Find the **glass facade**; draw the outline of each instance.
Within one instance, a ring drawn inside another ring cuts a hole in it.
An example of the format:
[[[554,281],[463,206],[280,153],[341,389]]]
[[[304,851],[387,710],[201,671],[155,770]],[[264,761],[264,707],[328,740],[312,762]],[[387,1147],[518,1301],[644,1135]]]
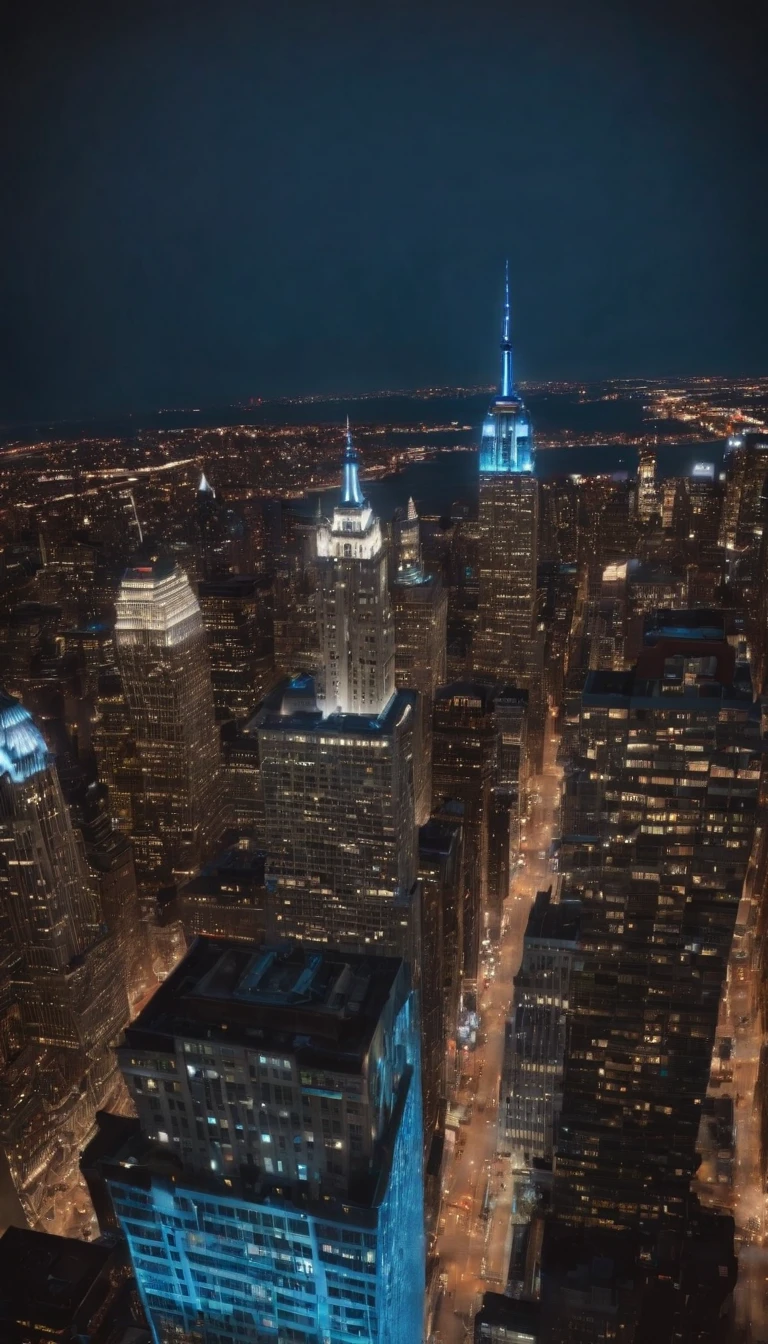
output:
[[[155,1178],[147,1190],[114,1179],[109,1182],[115,1210],[126,1237],[144,1305],[158,1344],[184,1339],[199,1344],[254,1344],[263,1340],[311,1342],[315,1344],[416,1344],[421,1338],[424,1291],[424,1265],[421,1156],[421,1114],[418,1073],[410,1070],[402,1082],[406,1093],[393,1146],[389,1178],[379,1204],[370,1209],[334,1204],[328,1214],[309,1210],[272,1195],[263,1200],[238,1200],[225,1191],[205,1194],[192,1185]]]

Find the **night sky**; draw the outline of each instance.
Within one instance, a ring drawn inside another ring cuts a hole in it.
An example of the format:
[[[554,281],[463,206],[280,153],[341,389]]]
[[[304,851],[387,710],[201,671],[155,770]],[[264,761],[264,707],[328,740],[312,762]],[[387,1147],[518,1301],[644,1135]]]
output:
[[[467,3],[195,0],[74,3],[16,5],[0,37],[2,291],[0,295],[0,419],[6,423],[171,406],[216,405],[239,397],[486,382],[494,377],[503,258],[510,260],[518,373],[531,378],[706,373],[768,373],[768,41],[764,5],[703,0]]]

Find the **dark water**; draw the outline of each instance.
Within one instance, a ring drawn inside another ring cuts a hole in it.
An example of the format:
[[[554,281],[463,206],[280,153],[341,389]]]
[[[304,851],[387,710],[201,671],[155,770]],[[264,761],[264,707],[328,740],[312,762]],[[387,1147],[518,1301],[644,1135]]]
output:
[[[202,429],[228,425],[294,425],[343,424],[347,414],[363,440],[366,427],[413,426],[412,435],[391,434],[388,441],[400,448],[412,443],[436,447],[462,447],[465,451],[440,454],[430,461],[416,463],[394,476],[366,483],[366,491],[379,514],[386,519],[412,496],[421,512],[446,514],[457,499],[472,504],[477,499],[478,477],[476,444],[490,398],[486,392],[474,395],[425,398],[405,396],[326,401],[312,404],[267,403],[253,407],[237,405],[201,410],[156,411],[108,420],[26,427],[24,432],[0,429],[0,440],[40,441],[49,438],[121,437],[134,438],[141,430]],[[590,441],[587,446],[538,450],[535,471],[541,480],[572,473],[635,472],[637,450],[615,444],[620,435],[659,434],[658,465],[660,475],[686,474],[696,461],[709,461],[721,468],[724,444],[713,442],[676,446],[663,440],[680,427],[650,419],[645,397],[630,391],[616,400],[601,400],[596,389],[594,395],[577,395],[572,392],[531,392],[525,399],[539,440],[568,431]],[[308,496],[302,508],[312,512],[317,506],[317,495]],[[321,499],[325,511],[336,492],[325,492]]]
[[[0,442],[18,441],[33,442],[54,438],[71,439],[90,437],[134,437],[143,430],[199,429],[236,425],[277,425],[344,424],[347,414],[354,425],[430,425],[456,423],[473,427],[461,436],[468,445],[474,440],[489,403],[489,393],[469,396],[423,397],[399,395],[366,398],[336,399],[311,403],[268,402],[263,404],[151,411],[102,419],[61,422],[47,422],[17,427],[0,425]],[[618,401],[581,400],[570,393],[529,395],[526,400],[537,428],[543,433],[568,428],[577,433],[605,434],[642,431],[644,416],[642,399],[627,396]]]
[[[449,514],[454,501],[462,500],[471,505],[476,502],[478,490],[478,456],[475,450],[441,455],[431,461],[415,463],[396,475],[365,483],[365,491],[376,511],[383,518],[389,518],[396,508],[406,505],[409,497],[413,498],[420,513]],[[536,454],[536,474],[541,480],[573,473],[586,475],[602,473],[627,472],[633,475],[637,464],[636,449],[597,444],[589,447],[547,450]],[[696,461],[713,462],[718,471],[722,463],[723,445],[709,442],[698,445],[662,446],[657,450],[659,475],[667,476],[688,474]],[[338,493],[334,490],[308,496],[302,511],[315,512],[319,498],[321,511],[327,512]]]

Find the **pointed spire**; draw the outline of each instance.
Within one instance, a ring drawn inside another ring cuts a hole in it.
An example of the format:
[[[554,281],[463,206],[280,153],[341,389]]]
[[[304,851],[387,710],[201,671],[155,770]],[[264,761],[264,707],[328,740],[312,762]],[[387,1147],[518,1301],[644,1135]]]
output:
[[[419,517],[416,509],[415,503],[412,497],[409,497],[407,509],[407,517],[409,521],[414,521]]]
[[[510,304],[509,263],[507,259],[505,266],[505,298],[501,345],[502,355],[502,371],[500,393],[502,397],[509,397],[513,390],[511,329],[510,324]]]
[[[206,477],[203,470],[198,487],[198,493],[209,493],[215,497],[215,492]]]
[[[359,457],[352,440],[349,419],[347,415],[346,424],[346,447],[343,461],[342,506],[362,507],[364,500],[359,480]]]

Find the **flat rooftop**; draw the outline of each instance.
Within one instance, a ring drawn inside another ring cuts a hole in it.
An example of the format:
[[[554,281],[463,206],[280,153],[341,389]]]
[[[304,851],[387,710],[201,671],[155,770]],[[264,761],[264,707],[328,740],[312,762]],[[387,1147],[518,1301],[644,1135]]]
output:
[[[644,703],[674,703],[681,709],[697,706],[701,701],[709,701],[715,711],[719,703],[742,708],[750,706],[753,700],[749,666],[736,660],[735,650],[722,634],[706,623],[707,613],[669,613],[676,621],[654,631],[642,646],[633,670],[621,672],[599,670],[588,672],[583,693],[584,703],[591,705],[620,700]],[[694,620],[697,615],[703,618],[699,624]]]
[[[11,1226],[0,1240],[0,1322],[16,1322],[20,1315],[38,1322],[53,1334],[72,1324],[73,1315],[85,1300],[113,1254],[112,1248]]]
[[[324,717],[320,710],[306,707],[309,694],[314,694],[314,685],[310,686],[311,678],[296,680],[277,688],[265,699],[264,707],[248,725],[248,731],[259,730],[273,732],[321,733],[325,736],[347,738],[355,733],[361,736],[387,736],[393,733],[404,716],[415,712],[417,693],[409,690],[397,690],[379,716],[356,714],[334,713]],[[294,710],[295,702],[300,706]]]
[[[124,1051],[138,1048],[174,1051],[176,1038],[210,1040],[255,1048],[278,1048],[295,1056],[298,1062],[354,1070],[366,1054],[385,1005],[393,991],[405,995],[408,981],[400,958],[330,951],[289,944],[269,946],[199,937],[171,976],[165,981],[126,1032]]]
[[[579,935],[581,916],[581,904],[579,900],[567,898],[556,903],[551,900],[551,890],[538,891],[529,915],[525,935],[526,940],[534,939],[554,942],[575,943]]]
[[[726,636],[725,615],[719,610],[706,608],[682,609],[658,609],[646,615],[644,619],[644,643],[652,644],[661,639],[675,638],[680,640],[699,641],[722,641]]]

